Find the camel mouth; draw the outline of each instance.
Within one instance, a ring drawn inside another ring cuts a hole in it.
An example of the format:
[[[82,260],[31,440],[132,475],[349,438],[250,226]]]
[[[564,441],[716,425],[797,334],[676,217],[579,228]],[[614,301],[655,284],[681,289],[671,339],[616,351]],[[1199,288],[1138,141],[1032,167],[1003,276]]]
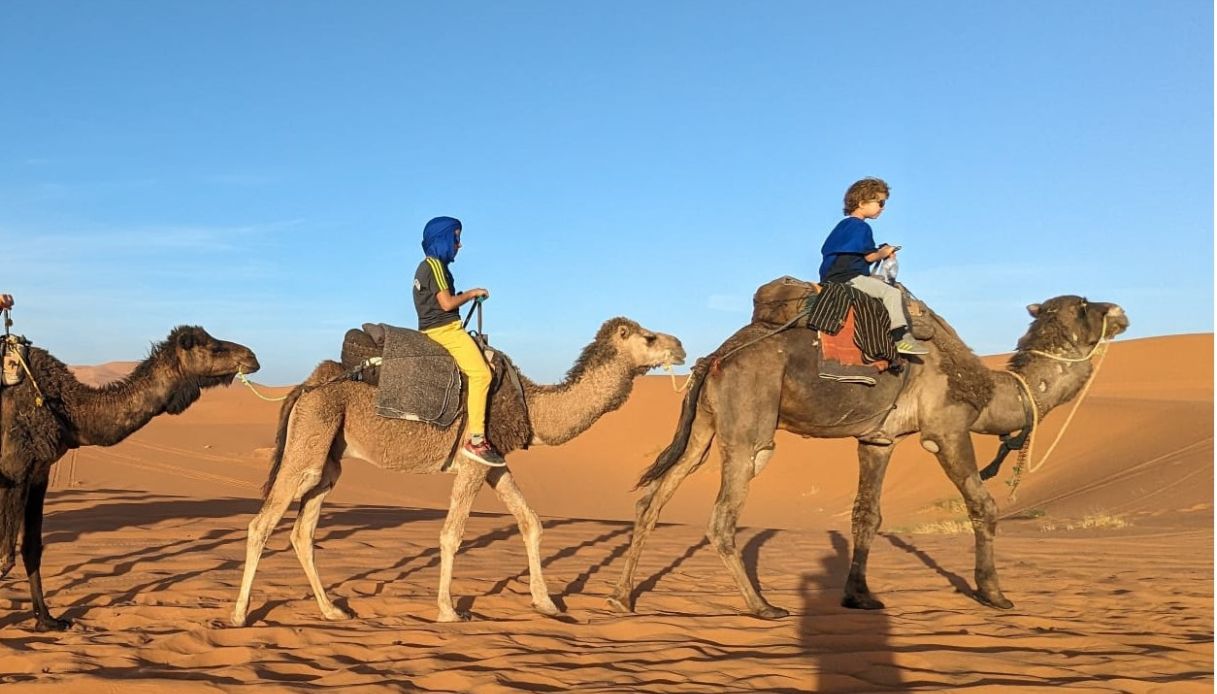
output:
[[[1107,326],[1106,337],[1110,339],[1126,331],[1130,325],[1130,321],[1123,313],[1118,315],[1109,317],[1107,321]]]
[[[682,348],[676,351],[670,350],[665,351],[658,362],[651,364],[651,368],[678,366],[685,364],[685,359],[686,355]]]

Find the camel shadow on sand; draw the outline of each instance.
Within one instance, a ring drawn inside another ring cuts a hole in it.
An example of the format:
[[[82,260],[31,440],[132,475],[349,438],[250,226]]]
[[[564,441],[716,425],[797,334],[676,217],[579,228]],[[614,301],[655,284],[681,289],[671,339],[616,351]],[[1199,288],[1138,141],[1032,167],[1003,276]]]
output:
[[[84,618],[91,607],[132,604],[142,593],[168,590],[191,579],[220,572],[231,572],[235,581],[242,567],[248,521],[261,506],[260,500],[244,498],[197,499],[119,490],[65,490],[58,492],[46,516],[47,544],[72,543],[88,535],[134,529],[147,529],[148,542],[133,549],[127,544],[102,545],[103,552],[57,569],[55,592],[67,591],[134,572],[137,566],[143,567],[186,556],[206,559],[195,569],[123,587],[118,591],[90,592],[76,598],[65,613],[71,619]],[[336,506],[322,516],[326,528],[318,539],[323,543],[335,543],[369,531],[392,529],[418,522],[443,523],[445,510],[363,505],[346,507]],[[439,548],[429,547],[406,554],[391,565],[341,578],[332,584],[338,590],[355,583],[373,580],[375,587],[368,594],[374,596],[418,571],[439,567]],[[462,551],[484,548],[519,535],[514,518],[507,513],[472,513],[473,517],[501,520],[505,525],[462,542]],[[14,600],[20,609],[0,616],[0,628],[19,625],[31,617],[25,600]],[[19,566],[2,586],[10,591],[26,577]],[[209,519],[231,519],[227,527],[195,531],[192,527],[206,527]],[[260,618],[288,600],[272,600],[255,615]],[[557,519],[544,522],[546,529],[579,521]],[[579,549],[570,547],[547,559],[548,563]],[[515,576],[500,582],[487,595],[502,591]],[[269,553],[292,552],[285,536],[282,545]],[[294,513],[281,520],[284,527],[294,522]]]

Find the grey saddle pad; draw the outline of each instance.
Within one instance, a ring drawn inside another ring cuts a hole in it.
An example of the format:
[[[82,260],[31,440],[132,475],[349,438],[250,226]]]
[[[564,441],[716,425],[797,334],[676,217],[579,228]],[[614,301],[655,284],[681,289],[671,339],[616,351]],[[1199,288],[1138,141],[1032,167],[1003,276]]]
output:
[[[380,324],[383,331],[382,363],[379,369],[376,402],[376,413],[383,417],[421,421],[444,427],[451,426],[464,408],[461,374],[452,356],[439,344],[424,334],[414,330]],[[372,326],[365,326],[365,331],[375,339],[380,337],[377,330],[369,330]]]

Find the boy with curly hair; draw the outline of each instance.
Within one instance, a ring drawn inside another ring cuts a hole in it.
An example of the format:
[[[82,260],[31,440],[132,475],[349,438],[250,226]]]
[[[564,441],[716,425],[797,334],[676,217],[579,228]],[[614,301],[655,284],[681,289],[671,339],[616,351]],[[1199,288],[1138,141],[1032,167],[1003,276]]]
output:
[[[889,185],[880,178],[868,177],[855,182],[847,190],[844,200],[845,218],[832,230],[821,249],[823,259],[819,269],[821,282],[847,283],[866,294],[882,301],[889,315],[893,340],[899,353],[919,355],[928,353],[927,348],[910,334],[903,307],[903,295],[900,289],[872,276],[870,272],[871,264],[896,254],[897,248],[887,244],[876,246],[871,228],[866,220],[877,219],[883,212],[890,193]]]

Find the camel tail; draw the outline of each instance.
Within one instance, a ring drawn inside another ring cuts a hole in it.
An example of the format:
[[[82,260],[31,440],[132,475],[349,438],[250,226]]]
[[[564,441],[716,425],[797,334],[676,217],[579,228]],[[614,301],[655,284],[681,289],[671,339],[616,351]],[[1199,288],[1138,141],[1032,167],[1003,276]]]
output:
[[[262,488],[262,494],[264,499],[268,497],[279,472],[284,455],[289,419],[296,402],[306,391],[307,382],[295,387],[286,397],[281,406],[274,450],[271,462],[271,466],[268,477]]]
[[[710,369],[694,369],[683,404],[676,432],[672,441],[659,455],[654,463],[644,472],[635,486],[635,490],[642,488],[663,477],[669,469],[677,463],[687,448],[694,419],[696,415],[699,397]]]

